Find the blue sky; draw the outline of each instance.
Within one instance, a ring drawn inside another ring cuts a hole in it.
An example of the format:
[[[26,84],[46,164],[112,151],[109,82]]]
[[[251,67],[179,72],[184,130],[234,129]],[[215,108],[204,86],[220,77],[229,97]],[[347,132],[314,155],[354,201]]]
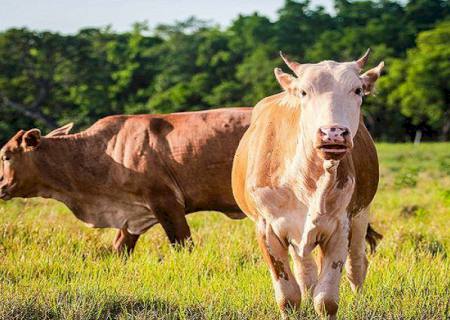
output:
[[[228,0],[224,1],[212,0],[77,0],[0,0],[0,31],[13,27],[21,27],[25,26],[31,29],[57,31],[65,33],[74,33],[84,27],[94,27],[112,25],[113,30],[120,31],[129,30],[133,22],[147,20],[150,26],[154,26],[160,23],[171,23],[177,20],[183,20],[193,15],[201,19],[210,20],[226,27],[239,13],[248,14],[257,11],[271,18],[275,18],[277,10],[283,5],[284,0]],[[312,0],[313,7],[319,4],[325,6],[329,11],[332,7],[332,0]]]

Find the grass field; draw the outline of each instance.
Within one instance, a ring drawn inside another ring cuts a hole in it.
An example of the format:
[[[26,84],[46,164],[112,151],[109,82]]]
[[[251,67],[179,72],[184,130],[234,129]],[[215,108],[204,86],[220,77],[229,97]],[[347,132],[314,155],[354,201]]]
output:
[[[262,259],[255,237],[253,224],[249,220],[233,221],[218,213],[197,213],[190,216],[189,221],[196,246],[192,251],[171,249],[160,226],[156,226],[140,239],[133,255],[126,260],[116,256],[110,248],[115,231],[87,228],[62,205],[54,201],[36,199],[0,202],[0,319],[279,319],[279,314],[274,299],[268,270]],[[372,221],[376,230],[385,234],[377,253],[369,258],[371,262],[364,292],[360,295],[353,295],[345,278],[341,284],[339,319],[449,319],[450,277],[450,144],[420,144],[420,146],[381,143],[378,147],[381,163],[381,184],[373,206]],[[316,319],[312,303],[306,300],[298,317],[302,319]]]

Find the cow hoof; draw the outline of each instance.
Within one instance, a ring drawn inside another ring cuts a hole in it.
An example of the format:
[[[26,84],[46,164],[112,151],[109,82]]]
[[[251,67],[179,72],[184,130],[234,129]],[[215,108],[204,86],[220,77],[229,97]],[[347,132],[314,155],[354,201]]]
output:
[[[326,319],[336,319],[336,316],[338,308],[338,304],[335,300],[325,296],[324,294],[318,294],[314,299],[314,307],[317,313],[322,316],[326,317]]]
[[[298,311],[299,307],[300,301],[287,301],[287,300],[282,303],[278,302],[279,307],[281,314],[282,319],[287,319],[291,318],[289,316],[294,314]]]

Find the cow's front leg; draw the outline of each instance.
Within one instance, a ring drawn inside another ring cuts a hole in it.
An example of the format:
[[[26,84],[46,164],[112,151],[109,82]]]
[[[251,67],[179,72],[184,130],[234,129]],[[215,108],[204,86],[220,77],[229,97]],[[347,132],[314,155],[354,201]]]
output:
[[[301,291],[302,299],[306,299],[311,292],[314,288],[317,282],[317,265],[311,253],[304,257],[300,257],[291,245],[289,250],[294,263],[294,271],[296,279]]]
[[[172,203],[167,202],[163,205],[159,206],[155,208],[155,214],[158,220],[161,224],[168,237],[171,244],[184,246],[186,244],[190,246],[193,244],[191,238],[191,234],[190,229],[185,216],[185,211],[174,199]]]
[[[113,246],[114,250],[120,254],[131,254],[135,247],[137,241],[140,235],[137,235],[131,234],[124,228],[122,229],[119,229],[117,233],[113,242]]]
[[[339,292],[339,287],[342,271],[346,260],[348,249],[348,220],[346,217],[336,223],[335,231],[330,233],[326,240],[320,244],[323,256],[322,258],[319,278],[313,294],[314,298],[314,306],[317,313],[327,316],[328,319],[335,319],[338,308]]]
[[[364,281],[366,276],[368,264],[365,241],[368,225],[368,212],[365,210],[351,220],[350,232],[349,255],[346,264],[347,278],[349,279],[351,287],[354,292],[361,290]]]
[[[290,309],[295,309],[299,307],[301,298],[300,290],[295,278],[292,273],[290,268],[289,261],[288,249],[277,236],[270,225],[262,218],[260,218],[257,224],[257,239],[265,260],[269,267],[275,292],[276,301],[282,313],[284,314]]]

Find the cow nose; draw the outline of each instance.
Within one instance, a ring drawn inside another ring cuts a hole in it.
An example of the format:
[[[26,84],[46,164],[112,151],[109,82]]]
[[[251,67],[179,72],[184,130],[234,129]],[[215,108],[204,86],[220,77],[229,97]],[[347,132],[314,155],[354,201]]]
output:
[[[345,127],[339,126],[332,126],[328,127],[322,127],[319,129],[319,133],[320,137],[323,142],[334,143],[343,143],[345,142],[345,138],[349,133],[349,129]]]

